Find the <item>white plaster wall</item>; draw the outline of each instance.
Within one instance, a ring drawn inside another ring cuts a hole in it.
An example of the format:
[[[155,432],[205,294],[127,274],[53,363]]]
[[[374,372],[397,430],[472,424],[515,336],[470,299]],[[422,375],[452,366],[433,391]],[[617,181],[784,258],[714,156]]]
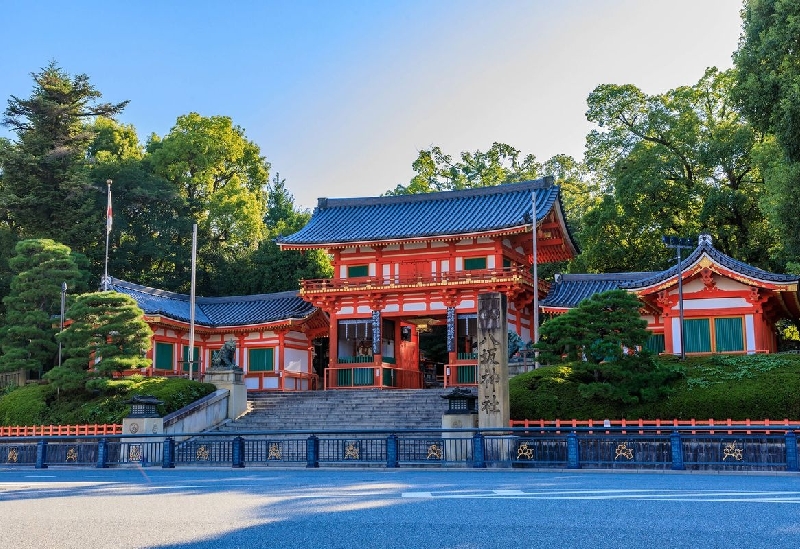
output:
[[[749,315],[745,315],[745,328],[746,350],[749,355],[755,353],[756,349],[755,335],[754,318],[752,314],[747,314]]]
[[[672,317],[672,340],[673,354],[681,354],[680,335],[681,334],[680,327],[680,318],[676,317]]]
[[[753,307],[743,298],[732,297],[734,298],[717,298],[695,299],[688,300],[684,298],[683,305],[684,310],[710,309],[721,310],[730,308]],[[679,304],[677,301],[672,310],[679,310]]]
[[[284,350],[284,370],[297,373],[308,373],[308,352],[297,349],[290,349],[288,348]]]

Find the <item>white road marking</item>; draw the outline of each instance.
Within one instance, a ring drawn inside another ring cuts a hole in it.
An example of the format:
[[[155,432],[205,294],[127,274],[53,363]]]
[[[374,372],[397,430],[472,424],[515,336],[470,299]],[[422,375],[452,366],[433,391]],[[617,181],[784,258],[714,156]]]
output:
[[[593,490],[539,491],[525,492],[521,490],[483,490],[471,492],[402,492],[402,498],[433,499],[530,499],[553,500],[638,500],[690,502],[694,501],[717,502],[800,503],[800,491],[730,491],[666,490],[660,491],[638,490]]]

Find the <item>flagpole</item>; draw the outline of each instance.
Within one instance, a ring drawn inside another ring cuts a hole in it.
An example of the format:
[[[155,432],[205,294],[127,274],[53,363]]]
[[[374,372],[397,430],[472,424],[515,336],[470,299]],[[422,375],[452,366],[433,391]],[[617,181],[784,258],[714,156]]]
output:
[[[533,344],[539,343],[539,307],[538,284],[538,254],[537,221],[536,192],[534,189],[532,195],[532,250],[533,258],[532,263],[533,287]]]
[[[105,257],[105,265],[103,281],[103,290],[108,292],[110,283],[108,273],[108,253],[109,249],[110,235],[112,224],[111,188],[112,180],[108,178],[107,182],[107,209],[106,230]]]
[[[189,380],[192,380],[192,374],[194,358],[195,324],[195,300],[196,272],[197,228],[197,224],[193,224],[192,246],[191,269],[190,304],[190,320],[189,343],[189,348],[187,354],[189,365]]]

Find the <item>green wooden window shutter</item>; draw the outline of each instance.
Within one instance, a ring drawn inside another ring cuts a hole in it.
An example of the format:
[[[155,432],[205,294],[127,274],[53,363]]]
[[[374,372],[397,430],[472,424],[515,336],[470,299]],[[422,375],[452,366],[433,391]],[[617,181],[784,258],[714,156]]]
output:
[[[173,370],[173,344],[168,343],[156,342],[155,347],[155,369],[168,370]]]
[[[487,261],[486,257],[480,257],[476,258],[464,258],[464,270],[481,270],[487,268]]]
[[[742,317],[736,317],[734,318],[714,318],[715,340],[716,352],[727,352],[744,351],[744,339]]]
[[[372,367],[368,368],[353,368],[353,386],[361,386],[372,385],[374,382],[374,371]]]
[[[183,346],[181,370],[187,372],[189,371],[188,356],[188,346]],[[199,365],[200,348],[195,346],[193,360],[192,371],[195,372],[199,371]]]
[[[646,343],[645,348],[649,351],[655,354],[661,353],[665,351],[665,341],[664,334],[651,334]]]
[[[690,353],[695,352],[711,352],[711,342],[710,323],[708,318],[703,319],[696,319],[684,320],[684,328],[683,335],[685,352]]]
[[[274,371],[274,348],[252,348],[248,350],[248,371]]]
[[[369,265],[354,265],[352,266],[348,266],[348,278],[367,277],[369,273]]]

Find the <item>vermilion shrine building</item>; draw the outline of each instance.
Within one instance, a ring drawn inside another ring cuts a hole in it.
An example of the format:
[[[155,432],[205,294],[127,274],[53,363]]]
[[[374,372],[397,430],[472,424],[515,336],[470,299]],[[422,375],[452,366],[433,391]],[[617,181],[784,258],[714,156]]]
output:
[[[334,267],[334,278],[302,281],[300,295],[330,316],[329,359],[324,381],[325,388],[356,387],[422,387],[418,341],[420,332],[434,325],[445,325],[448,359],[441,372],[444,385],[476,384],[477,297],[479,292],[501,292],[507,296],[509,329],[526,341],[532,340],[534,282],[531,273],[533,249],[532,228],[533,198],[536,202],[537,247],[539,263],[569,260],[578,252],[566,226],[558,189],[552,178],[466,190],[426,194],[347,199],[321,199],[308,224],[297,233],[277,240],[282,249],[325,249]],[[543,282],[538,289],[543,298],[547,288]]]
[[[260,295],[214,298],[196,298],[195,303],[195,339],[193,375],[197,380],[211,364],[213,352],[219,350],[226,341],[234,340],[238,352],[234,362],[245,371],[245,385],[248,390],[307,390],[317,388],[318,376],[314,368],[318,363],[314,346],[328,333],[328,318],[323,312],[300,298],[296,291]],[[189,374],[190,296],[146,287],[112,278],[110,289],[133,297],[144,312],[144,318],[154,332],[153,341],[148,357],[152,360],[152,366],[145,373],[153,375]]]
[[[557,275],[547,297],[541,304],[542,313],[551,315],[564,313],[590,295],[603,291],[620,288],[636,294],[642,303],[642,317],[648,321],[648,329],[652,334],[648,346],[654,352],[681,354],[680,306],[682,293],[683,313],[683,348],[685,354],[714,353],[772,353],[778,350],[776,322],[781,319],[800,319],[800,302],[798,298],[798,276],[770,273],[736,260],[715,249],[710,235],[702,235],[695,250],[679,264],[660,272],[564,275]],[[679,289],[678,278],[683,282]]]
[[[539,264],[572,259],[578,251],[565,222],[558,186],[549,178],[475,189],[427,194],[345,199],[320,199],[308,224],[299,232],[279,239],[280,248],[298,250],[325,249],[335,270],[332,279],[302,280],[300,292],[196,300],[195,359],[200,374],[210,365],[213,352],[231,338],[237,345],[236,363],[243,368],[248,390],[305,390],[317,388],[423,388],[419,336],[434,326],[442,326],[448,358],[436,373],[445,386],[476,385],[477,296],[482,292],[502,292],[508,299],[508,329],[527,343],[533,338],[533,210],[536,218],[536,244]],[[702,236],[695,251],[677,266],[660,272],[589,275],[557,275],[554,283],[537,282],[541,312],[552,315],[565,312],[593,293],[620,287],[639,295],[652,337],[649,345],[654,351],[680,354],[678,278],[682,280],[684,319],[683,341],[686,353],[753,353],[777,351],[775,323],[782,318],[799,318],[798,276],[769,273],[730,258],[714,248],[709,236]],[[113,279],[112,289],[135,297],[155,333],[150,354],[153,373],[186,372],[188,363],[189,297]]]

